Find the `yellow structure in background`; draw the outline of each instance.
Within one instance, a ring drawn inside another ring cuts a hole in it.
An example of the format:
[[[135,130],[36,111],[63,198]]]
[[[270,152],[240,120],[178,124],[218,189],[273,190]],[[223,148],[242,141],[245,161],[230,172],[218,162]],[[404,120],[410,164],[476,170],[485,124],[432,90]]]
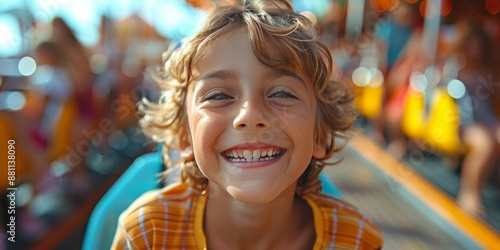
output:
[[[362,115],[369,119],[373,118],[377,116],[381,113],[382,109],[382,101],[384,89],[382,84],[374,86],[370,85],[363,87],[354,85],[354,90],[356,94],[356,97],[354,101],[356,106]]]
[[[433,91],[429,112],[426,111],[425,102],[425,94],[409,88],[404,104],[401,125],[402,130],[405,135],[412,139],[426,143],[428,147],[442,153],[450,155],[456,155],[464,153],[465,147],[459,137],[460,119],[460,110],[454,98],[449,95],[446,89],[442,87],[438,87]]]
[[[418,140],[422,140],[424,136],[425,124],[425,113],[426,115],[425,106],[425,95],[409,88],[405,96],[405,100],[403,106],[401,122],[401,128],[404,134],[408,137],[412,139]]]
[[[367,67],[361,66],[353,71],[352,76],[352,81],[354,90],[356,97],[354,103],[362,115],[369,119],[379,116],[382,111],[383,100],[384,94],[384,77],[382,73],[378,68],[374,67]]]
[[[74,128],[75,121],[77,117],[78,111],[77,102],[71,99],[64,104],[64,105],[60,115],[59,121],[56,125],[54,140],[50,147],[50,151],[49,162],[55,161],[59,157],[67,153],[66,147],[71,144],[71,140],[73,137],[73,133],[72,129]]]

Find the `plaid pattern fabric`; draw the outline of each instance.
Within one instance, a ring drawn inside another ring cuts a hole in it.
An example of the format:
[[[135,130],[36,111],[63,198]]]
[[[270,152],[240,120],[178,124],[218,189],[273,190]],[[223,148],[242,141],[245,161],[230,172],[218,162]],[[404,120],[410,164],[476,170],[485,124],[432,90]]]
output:
[[[315,227],[317,237],[314,250],[325,249],[356,249],[365,250],[381,249],[383,242],[383,232],[369,219],[355,207],[341,200],[322,194],[311,194],[303,197],[308,203],[313,210]]]
[[[203,231],[203,218],[207,195],[195,195],[190,189],[187,184],[177,183],[162,189],[148,192],[135,201],[120,217],[119,223],[113,244],[112,249],[206,249],[206,240]],[[311,194],[303,197],[311,207],[314,215],[314,221],[317,238],[313,250],[326,249],[379,249],[382,245],[382,231],[353,206],[343,201],[321,194]]]

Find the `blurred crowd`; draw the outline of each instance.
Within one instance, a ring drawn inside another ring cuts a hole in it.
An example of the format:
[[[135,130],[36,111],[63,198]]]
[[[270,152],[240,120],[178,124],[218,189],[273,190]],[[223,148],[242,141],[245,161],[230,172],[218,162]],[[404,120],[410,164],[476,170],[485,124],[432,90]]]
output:
[[[417,0],[366,1],[361,10],[348,7],[347,1],[333,0],[322,17],[310,12],[305,12],[317,26],[320,37],[331,49],[338,71],[338,77],[351,84],[356,93],[356,102],[368,136],[399,158],[423,151],[443,157],[451,169],[461,169],[461,186],[457,201],[464,209],[474,215],[481,216],[484,212],[481,200],[481,189],[496,165],[500,151],[500,21],[500,5],[490,1],[441,1],[441,11],[437,11]],[[43,237],[52,222],[65,216],[92,192],[96,185],[96,175],[105,176],[152,146],[137,129],[136,103],[141,97],[155,98],[156,88],[145,72],[148,66],[161,64],[161,53],[169,47],[170,40],[160,34],[137,14],[122,20],[112,20],[103,15],[99,29],[100,39],[93,46],[84,46],[77,38],[65,19],[57,16],[47,23],[31,23],[34,31],[44,38],[32,41],[32,45],[19,58],[33,58],[36,67],[31,74],[17,77],[0,75],[0,93],[3,99],[0,111],[1,142],[16,138],[16,178],[19,213],[18,234],[26,236],[28,243]],[[209,8],[205,1],[187,1],[197,8]],[[4,177],[0,182],[2,191],[8,186]]]
[[[498,157],[500,153],[500,71],[500,16],[499,12],[500,2],[433,1],[402,1],[370,1],[374,11],[384,6],[390,9],[377,17],[372,30],[366,31],[359,40],[357,50],[349,48],[353,44],[334,46],[334,50],[348,50],[357,62],[348,64],[343,70],[346,80],[350,80],[357,94],[356,103],[368,125],[367,135],[399,159],[407,159],[410,164],[423,164],[419,158],[425,153],[441,157],[446,168],[460,173],[460,188],[456,198],[458,204],[467,212],[474,216],[483,217],[485,212],[481,197],[481,188],[492,179],[498,184],[499,176],[490,177],[498,171]],[[441,3],[440,11],[436,11],[431,4]],[[397,2],[393,7],[389,4]]]
[[[83,46],[63,18],[55,17],[48,23],[33,23],[34,29],[48,39],[35,42],[21,57],[20,66],[24,59],[26,69],[30,66],[28,58],[33,60],[33,73],[20,76],[2,76],[0,88],[3,98],[3,106],[0,112],[2,130],[1,141],[15,140],[15,169],[17,190],[16,194],[18,246],[35,242],[46,234],[58,221],[71,213],[102,186],[108,176],[120,171],[135,157],[153,147],[137,128],[136,102],[143,97],[154,98],[155,87],[145,74],[147,65],[160,65],[162,52],[168,48],[168,39],[159,34],[139,16],[135,15],[117,22],[103,16],[100,25],[100,39],[94,46]],[[0,180],[3,191],[8,187],[7,178]],[[7,160],[7,151],[1,153]]]

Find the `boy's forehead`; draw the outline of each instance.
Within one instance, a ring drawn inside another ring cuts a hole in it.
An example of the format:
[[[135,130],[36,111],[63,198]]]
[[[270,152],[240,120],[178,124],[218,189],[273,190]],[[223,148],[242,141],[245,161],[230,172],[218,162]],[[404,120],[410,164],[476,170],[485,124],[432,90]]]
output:
[[[220,50],[216,52],[219,52],[226,49],[230,46],[237,46],[246,45],[246,44],[250,45],[250,35],[248,29],[243,27],[240,27],[235,29],[231,29],[225,32],[218,33],[215,37],[211,38],[207,37],[199,46],[198,50],[201,50],[202,57],[208,54],[213,54],[214,50]]]
[[[195,76],[199,75],[201,71],[206,68],[210,68],[227,63],[227,59],[236,58],[240,55],[238,54],[228,54],[228,52],[236,51],[240,52],[246,49],[252,49],[249,39],[248,33],[241,28],[217,37],[209,41],[205,41],[201,43],[197,50],[197,54],[193,62],[193,75]]]
[[[263,64],[267,67],[269,67],[269,71],[275,71],[274,75],[288,76],[303,80],[298,68],[293,68],[292,65],[297,65],[297,62],[281,63],[282,66],[272,67],[260,61],[259,56],[255,53],[270,53],[270,58],[277,61],[283,61],[286,56],[280,55],[277,48],[274,48],[279,44],[261,44],[260,47],[267,46],[270,46],[265,49],[271,51],[262,51],[254,48],[255,44],[254,45],[251,39],[249,30],[244,26],[223,34],[209,41],[202,42],[198,48],[198,55],[194,58],[192,71],[194,79],[199,78],[200,76],[200,71],[204,71],[203,69],[208,67],[213,68],[214,66],[214,59],[218,59],[222,63],[227,62],[223,57],[238,58],[240,54],[243,50],[247,50],[252,51],[253,55]],[[237,53],[228,54],[227,51],[234,51]]]

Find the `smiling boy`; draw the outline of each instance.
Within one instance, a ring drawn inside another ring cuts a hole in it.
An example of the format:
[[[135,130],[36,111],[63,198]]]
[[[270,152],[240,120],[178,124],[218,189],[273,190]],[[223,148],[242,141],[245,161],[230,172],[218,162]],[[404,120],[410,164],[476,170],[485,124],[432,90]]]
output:
[[[121,215],[113,249],[379,249],[382,245],[382,233],[375,225],[354,207],[342,201],[322,194],[318,176],[330,157],[342,147],[335,146],[335,138],[345,138],[356,116],[351,97],[345,85],[331,80],[333,63],[327,48],[317,40],[311,23],[304,17],[295,13],[287,1],[254,1],[230,6],[217,6],[209,13],[204,26],[180,48],[170,54],[159,84],[164,88],[164,96],[157,105],[145,100],[139,108],[145,115],[141,121],[144,131],[165,146],[165,161],[168,167],[175,164],[167,154],[172,149],[180,149],[182,159],[176,166],[180,171],[180,181],[162,189],[152,191],[142,196]]]

